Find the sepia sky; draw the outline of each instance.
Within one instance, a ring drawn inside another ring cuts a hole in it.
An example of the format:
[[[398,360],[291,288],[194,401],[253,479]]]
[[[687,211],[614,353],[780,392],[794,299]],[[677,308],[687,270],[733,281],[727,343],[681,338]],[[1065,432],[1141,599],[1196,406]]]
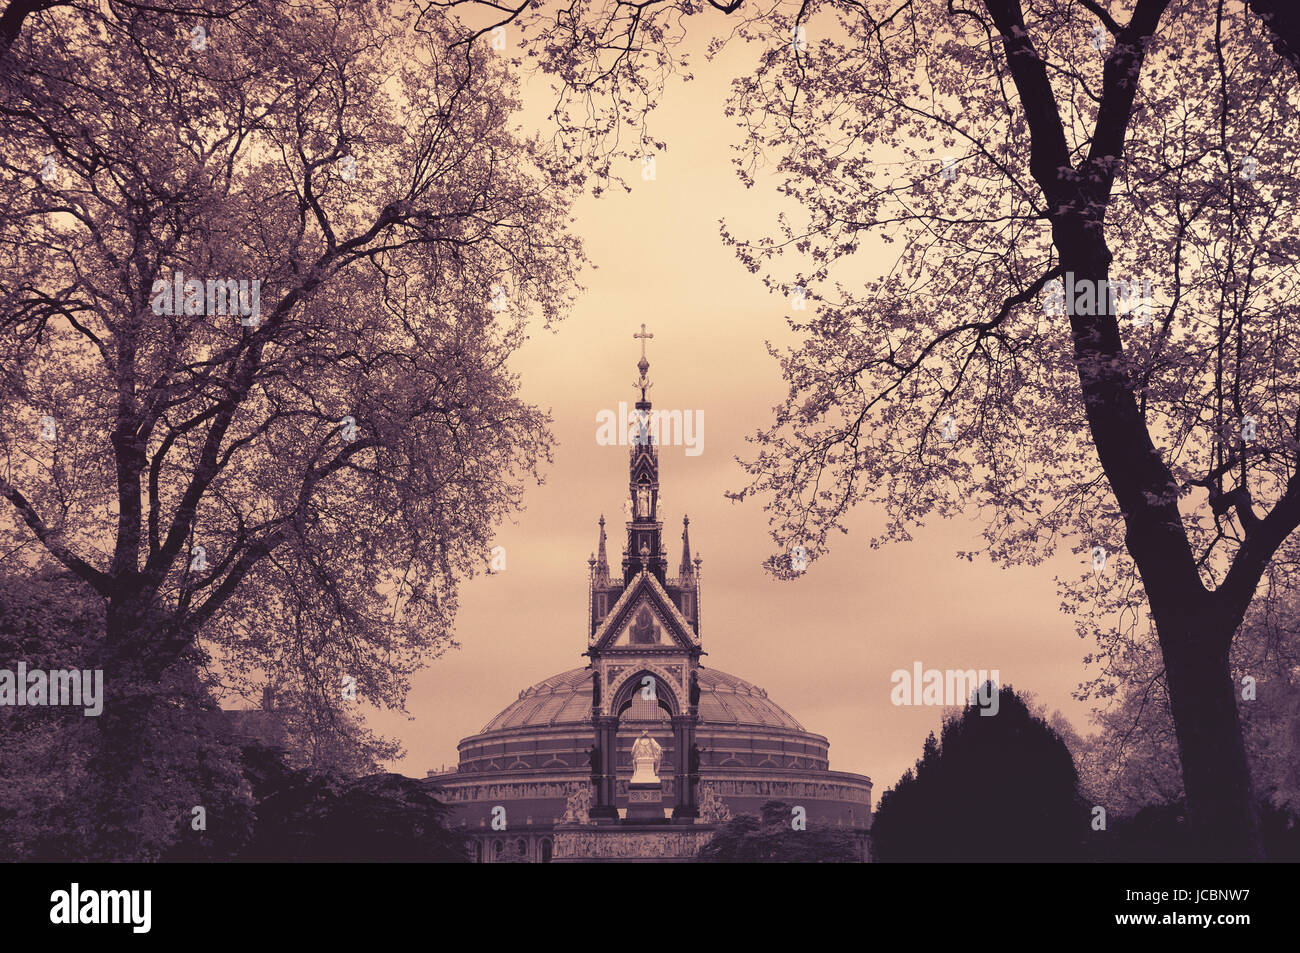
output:
[[[609,520],[611,565],[621,559],[628,448],[596,445],[596,414],[633,401],[641,323],[655,336],[648,346],[654,407],[703,413],[703,453],[688,457],[680,445],[659,450],[670,573],[679,565],[682,513],[690,514],[692,551],[703,557],[701,606],[704,663],[755,683],[807,729],[829,738],[831,767],[871,776],[874,803],[918,757],[926,732],[939,727],[942,709],[892,706],[890,674],[920,661],[926,668],[988,669],[1086,731],[1088,707],[1070,695],[1086,674],[1081,655],[1089,649],[1059,609],[1054,574],[1078,574],[1083,558],[1066,552],[1038,567],[1004,570],[987,561],[964,562],[954,556],[979,538],[975,521],[937,521],[917,531],[913,542],[872,551],[865,543],[883,517],[863,507],[853,515],[850,535],[833,538],[831,552],[796,581],[773,581],[760,566],[773,547],[760,501],[733,503],[722,494],[746,483],[735,457],[749,455],[745,437],[766,424],[785,387],[764,342],[794,343],[785,320],[789,302],[768,293],[719,241],[719,218],[750,236],[771,228],[779,204],[769,182],[747,191],[733,173],[731,144],[737,133],[721,111],[731,77],[746,69],[755,50],[739,46],[714,63],[693,60],[694,82],[672,82],[654,118],[653,132],[670,145],[656,161],[654,181],[641,181],[639,168],[628,169],[631,195],[617,188],[576,207],[576,226],[596,267],[582,276],[586,289],[569,318],[552,333],[537,328],[514,364],[526,399],[552,412],[557,443],[545,485],[528,489],[524,514],[498,532],[508,560],[505,573],[477,577],[463,587],[455,635],[460,645],[413,678],[407,717],[389,712],[367,713],[370,726],[403,742],[408,755],[389,767],[414,777],[457,760],[457,741],[478,731],[526,687],[563,670],[584,666],[587,559],[596,546],[600,514]],[[864,278],[883,270],[887,261],[864,252],[855,261]],[[542,85],[526,87],[535,102]]]

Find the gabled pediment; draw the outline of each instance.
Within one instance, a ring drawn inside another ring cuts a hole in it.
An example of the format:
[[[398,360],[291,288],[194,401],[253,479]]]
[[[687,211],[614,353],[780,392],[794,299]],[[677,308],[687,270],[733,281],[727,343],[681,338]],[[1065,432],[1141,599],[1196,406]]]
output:
[[[649,484],[657,483],[657,467],[654,458],[648,454],[637,458],[633,464],[630,473],[631,481],[634,485],[642,483]]]
[[[690,624],[677,608],[655,576],[643,570],[624,590],[621,596],[593,636],[590,643],[593,649],[608,649],[699,648],[700,641]]]

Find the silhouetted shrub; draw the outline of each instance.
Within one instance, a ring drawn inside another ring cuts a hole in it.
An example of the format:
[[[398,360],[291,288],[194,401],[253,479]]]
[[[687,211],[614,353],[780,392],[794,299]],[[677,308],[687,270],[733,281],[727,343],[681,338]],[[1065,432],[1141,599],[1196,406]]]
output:
[[[881,861],[1029,861],[1081,859],[1090,816],[1078,793],[1078,777],[1070,752],[1058,734],[1030,711],[1009,685],[1000,689],[996,714],[981,714],[982,709],[970,705],[944,724],[940,739],[928,736],[920,759],[880,801],[872,826],[872,857]]]

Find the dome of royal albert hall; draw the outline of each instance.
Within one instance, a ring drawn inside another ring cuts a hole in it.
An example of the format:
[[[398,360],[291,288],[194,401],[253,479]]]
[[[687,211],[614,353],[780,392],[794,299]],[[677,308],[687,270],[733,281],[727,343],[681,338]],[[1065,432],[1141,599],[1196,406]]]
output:
[[[481,734],[486,734],[504,729],[560,725],[570,723],[589,725],[591,714],[591,686],[589,669],[578,668],[548,678],[521,692],[518,698],[483,727]],[[805,732],[797,720],[769,698],[764,690],[732,675],[713,669],[702,667],[698,669],[700,689],[699,715],[702,723],[708,725],[748,726],[787,729],[796,732]]]
[[[543,680],[524,690],[477,733],[460,741],[458,764],[449,772],[430,772],[429,781],[456,811],[456,825],[483,837],[478,858],[490,859],[489,845],[501,839],[491,836],[491,811],[503,806],[532,859],[549,859],[549,833],[561,820],[573,789],[587,786],[590,774],[589,750],[593,742],[591,669],[575,668]],[[871,782],[867,777],[829,769],[829,739],[807,730],[761,688],[720,670],[699,666],[698,737],[703,785],[732,813],[757,813],[765,802],[775,799],[805,805],[810,821],[861,829],[869,823]],[[665,749],[661,771],[668,793],[677,786],[676,755],[669,715],[660,707],[636,695],[625,713],[615,741],[614,766],[619,775],[617,805],[625,806],[633,740],[645,728]]]

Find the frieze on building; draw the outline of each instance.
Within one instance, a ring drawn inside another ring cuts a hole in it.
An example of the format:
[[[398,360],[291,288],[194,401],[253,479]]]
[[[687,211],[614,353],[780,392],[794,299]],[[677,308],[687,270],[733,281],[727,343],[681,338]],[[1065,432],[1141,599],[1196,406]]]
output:
[[[554,858],[578,860],[604,859],[617,860],[643,859],[687,859],[695,857],[699,850],[713,838],[714,830],[713,825],[700,825],[685,830],[680,828],[649,832],[644,831],[626,832],[613,829],[569,830],[557,829],[554,835]]]
[[[830,800],[848,800],[866,803],[869,799],[869,792],[847,785],[779,779],[770,780],[762,779],[720,779],[712,782],[720,795],[741,796],[780,796]]]
[[[798,797],[819,800],[840,800],[866,803],[869,799],[868,792],[860,787],[830,782],[811,782],[789,779],[772,778],[734,779],[722,778],[708,781],[707,785],[719,795],[745,797]],[[480,801],[498,799],[569,798],[575,782],[539,781],[487,785],[450,783],[438,796],[446,802]],[[620,795],[628,794],[628,780],[619,779],[615,788]],[[663,778],[665,795],[673,794],[673,777]]]

